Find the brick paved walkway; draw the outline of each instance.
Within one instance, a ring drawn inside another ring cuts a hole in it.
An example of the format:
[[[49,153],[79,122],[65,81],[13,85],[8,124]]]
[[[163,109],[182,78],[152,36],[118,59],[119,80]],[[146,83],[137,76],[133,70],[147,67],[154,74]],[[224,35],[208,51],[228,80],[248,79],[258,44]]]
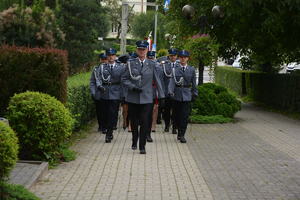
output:
[[[80,141],[74,148],[78,153],[78,158],[74,161],[59,165],[56,169],[51,169],[46,177],[35,186],[31,190],[43,199],[76,199],[80,200],[89,199],[109,199],[113,200],[130,199],[144,200],[151,199],[223,199],[257,199],[300,200],[300,123],[275,114],[263,111],[250,106],[244,106],[243,110],[236,115],[240,122],[229,124],[205,125],[191,125],[188,132],[188,144],[181,144],[176,141],[176,136],[166,133],[162,133],[162,126],[159,131],[153,134],[154,143],[146,143],[147,155],[140,155],[138,151],[131,151],[131,134],[120,130],[116,133],[113,142],[109,144],[104,144],[104,135],[95,132],[96,126],[88,137]]]

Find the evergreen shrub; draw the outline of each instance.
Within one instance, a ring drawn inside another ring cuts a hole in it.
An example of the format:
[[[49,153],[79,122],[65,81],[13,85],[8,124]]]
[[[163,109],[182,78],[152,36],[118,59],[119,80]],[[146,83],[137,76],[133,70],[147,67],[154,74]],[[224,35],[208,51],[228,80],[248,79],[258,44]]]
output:
[[[11,126],[16,132],[19,139],[20,147],[20,151],[19,158],[24,159],[43,160],[52,161],[59,158],[62,153],[61,148],[65,141],[71,134],[73,124],[73,120],[70,113],[61,102],[47,94],[27,91],[23,93],[17,94],[12,97],[9,104],[7,117],[9,120]]]
[[[68,78],[67,83],[68,87],[67,102],[66,106],[70,111],[72,115],[75,120],[74,129],[77,130],[81,127],[85,125],[96,116],[95,105],[91,97],[90,93],[89,82],[91,74],[91,72],[86,72],[88,73],[83,73],[72,76]]]
[[[28,190],[21,185],[7,184],[9,183],[1,182],[0,180],[0,199],[3,200],[41,200],[38,197]]]
[[[0,115],[4,115],[10,98],[16,93],[20,93],[29,90],[43,92],[55,97],[62,102],[65,102],[67,93],[66,81],[68,76],[68,70],[67,53],[68,52],[56,49],[32,48],[9,46],[0,46]]]
[[[204,83],[203,85],[199,86],[198,87],[198,96],[192,106],[195,111],[195,114],[198,115],[206,116],[221,115],[228,118],[233,118],[234,114],[241,109],[241,102],[236,99],[233,95],[229,93],[225,87],[221,86],[211,83]]]
[[[9,173],[13,168],[16,163],[17,159],[19,145],[18,147],[18,139],[16,136],[15,132],[5,123],[1,121],[0,122],[0,181],[9,176]]]

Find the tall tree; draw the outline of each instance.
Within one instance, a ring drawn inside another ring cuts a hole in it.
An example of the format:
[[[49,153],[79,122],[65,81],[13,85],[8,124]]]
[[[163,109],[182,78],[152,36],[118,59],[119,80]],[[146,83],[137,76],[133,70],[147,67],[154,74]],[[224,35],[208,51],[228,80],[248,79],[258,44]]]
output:
[[[155,11],[149,11],[146,13],[142,13],[134,17],[132,24],[132,32],[133,36],[139,38],[139,39],[143,39],[148,36],[150,32],[152,32],[152,36],[154,36],[155,16]],[[158,12],[157,38],[157,47],[160,48],[167,48],[168,44],[166,40],[165,41],[166,27],[165,29],[166,20],[164,15]]]
[[[218,0],[214,1],[208,0],[177,0],[171,2],[169,13],[169,19],[175,20],[179,28],[179,39],[185,38],[196,34],[200,31],[205,33],[209,33],[220,44],[219,55],[225,58],[231,57],[239,52],[249,57],[258,68],[266,72],[270,72],[274,70],[274,66],[278,66],[285,62],[294,61],[300,61],[300,41],[296,39],[300,34],[300,1],[296,0],[283,1],[265,0]],[[211,12],[212,8],[215,4],[223,6],[225,15],[223,18],[214,18]],[[182,7],[187,4],[192,5],[195,9],[195,14],[188,19],[185,18],[182,13]],[[201,16],[206,16],[207,21],[199,20]],[[200,29],[201,24],[207,24],[204,28]]]
[[[62,48],[68,50],[69,56],[69,61],[73,70],[78,67],[80,67],[86,63],[93,60],[94,56],[94,50],[99,48],[100,44],[97,37],[104,37],[107,35],[109,27],[108,26],[108,21],[105,9],[99,4],[94,0],[63,0],[60,6],[60,10],[58,14],[61,20],[62,28],[66,35],[66,40]]]

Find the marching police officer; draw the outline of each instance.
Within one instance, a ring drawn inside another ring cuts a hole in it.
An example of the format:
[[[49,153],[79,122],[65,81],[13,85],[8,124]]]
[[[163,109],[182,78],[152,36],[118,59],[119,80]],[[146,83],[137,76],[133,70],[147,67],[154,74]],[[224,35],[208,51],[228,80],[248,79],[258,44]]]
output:
[[[177,56],[178,50],[174,48],[172,48],[168,50],[169,56],[168,54],[168,59],[161,62],[161,66],[163,70],[163,76],[165,87],[165,95],[168,96],[168,86],[172,77],[172,69],[179,63],[175,62],[177,61]],[[172,132],[173,134],[177,134],[176,129],[174,117],[173,106],[173,102],[172,98],[168,97],[167,99],[166,97],[165,105],[162,111],[163,117],[165,123],[165,127],[164,131],[169,133],[170,121],[172,121]]]
[[[195,69],[187,64],[190,55],[188,51],[183,50],[178,52],[180,63],[172,69],[172,73],[173,77],[171,79],[168,87],[169,91],[169,95],[174,99],[174,106],[173,108],[175,112],[175,122],[178,129],[178,134],[177,139],[182,143],[186,143],[185,134],[187,127],[190,110],[190,104],[198,95],[198,91],[196,87],[196,78]]]
[[[113,130],[115,125],[118,118],[118,113],[119,105],[122,93],[121,82],[121,76],[123,73],[125,68],[120,64],[115,62],[116,58],[116,50],[110,47],[106,52],[108,59],[108,63],[104,65],[101,65],[100,70],[100,78],[97,84],[98,89],[101,91],[101,97],[103,100],[103,112],[105,116],[104,121],[104,125],[105,129],[107,129],[106,133],[105,142],[108,143],[113,139]]]
[[[164,93],[162,84],[157,71],[156,62],[146,59],[147,49],[149,45],[147,41],[140,41],[136,42],[138,58],[133,59],[128,61],[127,66],[124,73],[122,77],[122,81],[125,86],[128,90],[125,99],[128,103],[130,120],[131,120],[132,136],[132,148],[134,151],[137,147],[138,138],[139,140],[139,148],[141,154],[146,154],[145,146],[146,144],[146,137],[147,133],[151,128],[151,120],[153,105],[153,87],[152,85],[153,79],[156,84],[159,98],[164,98]]]
[[[103,125],[104,116],[102,111],[103,109],[102,107],[103,103],[102,103],[100,91],[97,88],[97,81],[100,68],[100,66],[102,63],[106,63],[108,62],[107,57],[104,53],[100,53],[102,54],[99,54],[100,64],[94,67],[94,68],[91,74],[90,81],[90,92],[93,100],[94,100],[96,108],[96,113],[98,124],[98,131],[101,132],[99,131],[105,132]]]

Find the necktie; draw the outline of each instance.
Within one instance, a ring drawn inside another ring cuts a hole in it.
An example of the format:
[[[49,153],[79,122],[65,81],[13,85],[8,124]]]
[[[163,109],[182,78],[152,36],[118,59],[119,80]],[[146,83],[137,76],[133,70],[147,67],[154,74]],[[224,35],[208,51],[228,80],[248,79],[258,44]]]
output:
[[[113,66],[114,65],[110,65],[110,68],[112,72]]]
[[[172,68],[176,67],[175,66],[175,63],[172,63]]]
[[[143,62],[141,62],[141,68],[143,68]]]
[[[184,72],[185,71],[185,67],[182,67],[182,71]]]

